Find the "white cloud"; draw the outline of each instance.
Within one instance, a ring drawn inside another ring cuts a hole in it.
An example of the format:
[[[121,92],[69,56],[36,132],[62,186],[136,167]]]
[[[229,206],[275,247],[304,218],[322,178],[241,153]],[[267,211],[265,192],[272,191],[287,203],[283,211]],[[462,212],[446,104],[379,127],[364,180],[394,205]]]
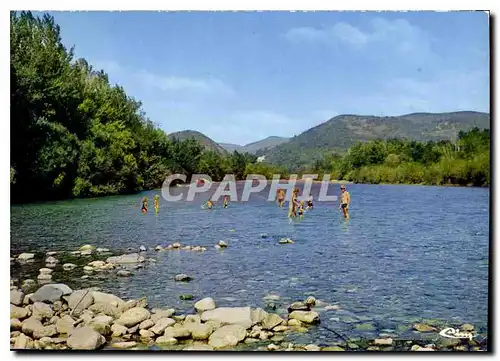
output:
[[[417,48],[419,52],[430,50],[430,37],[425,31],[404,19],[388,20],[378,17],[368,22],[368,26],[364,30],[345,22],[338,22],[328,28],[322,28],[304,27],[291,29],[285,34],[286,38],[292,41],[302,41],[332,43],[341,43],[358,48],[363,48],[370,44],[379,43],[386,43],[396,47],[394,48],[404,54],[414,53]]]
[[[166,92],[171,92],[184,91],[200,93],[213,93],[229,95],[235,94],[231,86],[216,78],[211,77],[206,79],[180,76],[174,75],[162,75],[149,72],[149,71],[142,70],[134,74],[143,84],[154,87]]]

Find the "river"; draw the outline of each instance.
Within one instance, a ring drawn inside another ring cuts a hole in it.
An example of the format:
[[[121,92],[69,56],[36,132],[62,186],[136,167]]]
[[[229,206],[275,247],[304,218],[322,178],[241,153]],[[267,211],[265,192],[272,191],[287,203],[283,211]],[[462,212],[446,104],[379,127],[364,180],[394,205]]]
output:
[[[11,255],[25,251],[75,250],[85,243],[122,252],[144,245],[148,248],[147,256],[156,258],[156,262],[134,272],[133,277],[99,276],[81,279],[83,271],[54,272],[54,280],[64,282],[74,288],[96,286],[127,299],[147,296],[150,306],[170,306],[182,311],[191,311],[196,299],[212,296],[219,306],[270,307],[265,295],[278,295],[281,299],[273,302],[277,312],[285,313],[286,305],[312,295],[324,302],[341,306],[339,310],[320,310],[321,325],[351,337],[374,337],[385,332],[407,339],[422,337],[408,327],[414,322],[423,321],[453,325],[471,323],[482,332],[487,332],[488,301],[489,189],[479,188],[353,184],[347,186],[352,198],[351,219],[345,222],[335,202],[317,202],[301,221],[289,221],[286,208],[279,209],[274,202],[266,201],[267,193],[252,196],[248,202],[232,202],[227,209],[203,210],[200,206],[203,201],[168,203],[162,199],[160,212],[142,215],[139,210],[140,199],[145,195],[149,197],[151,210],[153,197],[159,190],[132,195],[11,206]],[[327,342],[337,337],[323,327],[315,327],[310,332],[293,336],[296,342]],[[153,247],[175,241],[188,245],[202,245],[209,249],[204,252],[177,251],[155,252]],[[11,265],[11,278],[36,278],[39,267]],[[183,272],[193,277],[190,283],[174,282],[173,276]],[[219,240],[224,240],[230,245],[222,251],[214,248]],[[179,300],[180,294],[194,294],[194,301]],[[290,237],[295,243],[282,245],[277,242],[283,237]],[[318,195],[320,184],[314,184],[311,194]],[[330,185],[329,194],[338,192],[338,185]]]

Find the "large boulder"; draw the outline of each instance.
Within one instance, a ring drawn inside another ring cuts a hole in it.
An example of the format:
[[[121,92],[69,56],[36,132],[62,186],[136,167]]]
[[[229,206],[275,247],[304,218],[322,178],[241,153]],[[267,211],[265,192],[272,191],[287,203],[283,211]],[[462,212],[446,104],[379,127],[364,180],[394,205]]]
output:
[[[71,288],[64,284],[48,284],[41,287],[30,297],[33,302],[39,301],[40,302],[47,302],[52,303],[60,300],[62,296],[69,295],[73,292]]]
[[[18,290],[11,290],[10,293],[10,303],[17,306],[22,306],[24,297],[24,293],[22,291]]]
[[[208,297],[207,297],[195,303],[194,308],[195,306],[196,311],[201,312],[202,312],[215,309],[216,307],[215,301],[212,298]]]
[[[33,335],[35,331],[41,330],[44,327],[39,318],[33,317],[31,317],[27,319],[22,323],[22,332],[25,334],[29,335]]]
[[[79,313],[85,309],[86,309],[92,305],[94,301],[93,296],[91,289],[80,289],[82,290],[77,290],[73,292],[68,296],[66,298],[68,305],[71,310],[75,310],[75,313]]]
[[[238,344],[238,342],[243,341],[246,336],[246,330],[243,326],[234,324],[236,325],[227,325],[222,327],[218,329],[210,335],[208,344],[215,348],[222,348],[227,347],[234,346]]]
[[[247,329],[253,325],[251,309],[250,307],[221,307],[215,309],[203,312],[201,316],[202,321],[206,322],[211,320],[218,321],[223,325],[240,325]]]
[[[94,330],[102,335],[106,336],[110,334],[111,333],[111,329],[110,327],[113,321],[113,318],[109,316],[103,315],[99,315],[92,319],[88,324],[88,326]]]
[[[164,336],[166,337],[181,338],[185,338],[190,337],[191,333],[189,329],[185,326],[179,324],[175,324],[174,326],[167,327],[164,332]]]
[[[96,314],[102,314],[113,317],[113,318],[117,318],[119,317],[121,313],[121,309],[109,303],[103,302],[97,302],[93,304],[88,308],[88,309]]]
[[[312,324],[321,322],[320,321],[319,315],[317,312],[311,311],[294,311],[289,314],[289,318],[291,319],[295,319],[305,323]]]
[[[126,254],[119,256],[115,256],[107,258],[106,263],[117,264],[132,264],[141,263],[145,261],[145,258],[137,253],[134,253],[130,254]]]
[[[261,308],[251,309],[252,324],[257,324],[262,323],[262,322],[268,315],[268,313]]]
[[[80,328],[75,329],[67,340],[67,346],[72,349],[77,350],[95,350],[99,348],[104,345],[106,340],[102,335],[95,331],[89,327],[85,326]]]
[[[116,323],[127,327],[131,327],[137,325],[150,317],[150,313],[147,309],[139,307],[135,307],[124,312],[116,322]]]
[[[125,304],[125,301],[118,297],[112,294],[95,291],[92,294],[94,301],[94,303],[100,302],[104,303],[108,303],[116,307],[122,308]]]
[[[33,332],[33,337],[36,339],[40,339],[44,337],[51,337],[57,335],[57,330],[55,325],[49,325],[47,326],[35,328]]]

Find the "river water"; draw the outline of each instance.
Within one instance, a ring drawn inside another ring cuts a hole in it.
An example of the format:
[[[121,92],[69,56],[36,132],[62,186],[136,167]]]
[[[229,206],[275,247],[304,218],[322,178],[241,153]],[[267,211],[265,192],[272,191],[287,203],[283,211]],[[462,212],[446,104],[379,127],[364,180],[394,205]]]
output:
[[[133,195],[11,206],[11,255],[26,251],[40,252],[77,250],[82,244],[91,244],[123,253],[130,247],[136,250],[141,245],[151,248],[145,255],[156,260],[128,278],[100,275],[81,280],[83,272],[80,268],[69,272],[54,271],[54,280],[64,282],[74,288],[96,286],[127,299],[147,296],[150,306],[173,307],[181,311],[190,312],[196,299],[213,296],[218,306],[272,307],[277,312],[286,314],[286,305],[311,295],[330,305],[339,305],[341,310],[325,310],[320,307],[321,327],[314,327],[309,332],[292,336],[296,342],[328,343],[337,336],[323,326],[350,337],[374,337],[385,332],[407,340],[422,337],[408,326],[417,321],[446,325],[471,323],[482,332],[487,332],[488,303],[489,189],[471,188],[353,184],[347,186],[352,198],[350,221],[344,220],[336,202],[320,202],[299,221],[289,221],[286,209],[266,200],[268,193],[253,194],[248,202],[232,202],[227,209],[206,210],[201,208],[202,196],[191,202],[168,203],[162,199],[160,212],[142,215],[139,210],[140,199],[146,195],[151,200],[159,190]],[[175,240],[187,245],[200,245],[208,247],[207,252],[178,251],[154,252],[154,246],[172,244]],[[36,278],[39,266],[13,264],[10,277],[19,279]],[[181,272],[194,277],[190,283],[174,282],[173,277]],[[224,240],[230,245],[222,251],[214,247],[219,240]],[[277,242],[284,236],[293,239],[296,243],[282,245]],[[194,301],[179,300],[181,294],[195,295]],[[265,295],[278,295],[280,299],[272,302],[264,300]],[[329,194],[338,193],[338,185],[330,185]],[[311,194],[318,195],[320,184],[314,184]],[[62,263],[77,260],[61,256]]]

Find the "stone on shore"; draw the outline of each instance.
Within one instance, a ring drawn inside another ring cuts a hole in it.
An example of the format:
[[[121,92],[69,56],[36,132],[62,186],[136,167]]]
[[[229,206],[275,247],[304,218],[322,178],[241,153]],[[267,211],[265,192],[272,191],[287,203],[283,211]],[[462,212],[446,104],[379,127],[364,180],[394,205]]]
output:
[[[463,324],[460,328],[461,331],[466,332],[473,332],[474,330],[474,326],[470,324]]]
[[[173,326],[170,326],[166,328],[164,332],[164,336],[176,338],[176,339],[181,338],[185,338],[190,337],[191,333],[188,328],[182,325],[178,324],[174,324]]]
[[[72,293],[72,289],[67,286],[68,285],[62,284],[50,284],[41,286],[31,297],[32,302],[46,302],[53,303],[60,300],[62,296],[69,295]]]
[[[26,334],[21,333],[16,339],[13,348],[15,350],[31,348],[29,346],[30,343],[32,343],[32,339],[25,335]]]
[[[41,319],[49,319],[54,316],[54,312],[51,307],[47,304],[42,302],[34,302],[32,309],[32,315]]]
[[[150,317],[150,313],[147,309],[138,307],[134,307],[124,312],[119,318],[116,322],[117,323],[127,327],[131,327],[136,325],[149,318]]]
[[[168,345],[173,345],[178,343],[177,339],[173,337],[167,336],[163,335],[165,336],[161,336],[156,339],[155,343],[159,344]]]
[[[41,320],[35,317],[31,317],[22,322],[22,331],[24,334],[31,335],[36,331],[34,330],[38,330],[44,327],[42,323],[41,324]]]
[[[171,326],[175,324],[175,320],[174,320],[170,318],[160,318],[154,325],[154,326],[149,329],[152,332],[158,335],[159,335],[163,334],[166,328]]]
[[[195,306],[196,311],[201,312],[202,312],[215,309],[216,307],[215,301],[212,298],[208,297],[207,297],[195,303],[194,308]]]
[[[28,317],[28,310],[25,308],[16,306],[12,304],[10,306],[10,318],[23,319],[27,317]]]
[[[116,342],[110,345],[114,348],[125,349],[135,347],[137,346],[137,342],[133,341],[124,341],[122,342]]]
[[[19,319],[15,318],[11,318],[10,321],[10,329],[13,330],[21,330],[22,328],[22,323]]]
[[[201,318],[204,322],[211,320],[217,321],[221,323],[221,325],[240,325],[247,329],[253,325],[251,309],[250,307],[221,307],[206,311],[202,313]]]
[[[48,268],[41,268],[39,271],[40,274],[50,274],[54,271],[52,269]]]
[[[115,323],[111,326],[112,336],[114,337],[118,337],[126,334],[128,330],[125,326]]]
[[[37,277],[38,280],[43,281],[48,281],[52,279],[52,275],[50,274],[39,274]]]
[[[62,265],[62,267],[63,269],[68,271],[77,268],[77,265],[75,264],[70,263],[66,263]]]
[[[95,350],[99,348],[106,343],[106,339],[102,335],[95,331],[89,327],[85,326],[80,328],[75,329],[67,340],[67,344],[71,349],[76,350]]]
[[[92,294],[93,299],[95,303],[100,302],[109,304],[113,306],[121,308],[125,305],[125,301],[118,297],[112,294],[97,291],[93,291]]]
[[[94,300],[91,289],[82,289],[80,290],[76,290],[72,292],[69,296],[66,296],[66,298],[68,305],[71,310],[75,310],[74,313],[80,312],[89,307],[94,303]]]
[[[244,340],[246,336],[246,328],[238,324],[237,324],[223,326],[218,329],[210,335],[208,344],[216,349],[228,347],[237,345],[239,342]]]
[[[11,290],[10,293],[10,303],[16,306],[22,306],[24,298],[24,294],[22,291],[15,289],[17,290]]]
[[[155,322],[150,319],[149,319],[142,321],[139,325],[139,329],[141,330],[145,330],[149,329],[155,325]]]
[[[295,319],[305,323],[312,324],[321,322],[320,321],[319,315],[317,312],[311,311],[294,311],[289,314],[289,318],[291,319]]]
[[[188,346],[182,350],[189,351],[211,351],[215,349],[211,346],[207,344],[195,344],[193,345]]]
[[[190,331],[192,339],[195,340],[207,340],[213,332],[214,330],[213,326],[209,324],[203,323],[189,322],[186,324],[185,322],[184,326]]]
[[[380,339],[375,339],[373,343],[378,346],[392,346],[393,342],[393,339],[391,338],[384,338]]]
[[[56,328],[58,333],[61,334],[70,334],[72,331],[74,327],[75,321],[72,317],[68,315],[63,315],[56,323]]]
[[[51,337],[57,335],[56,325],[47,325],[49,326],[45,326],[34,329],[33,333],[33,337],[36,339],[40,339],[44,337]]]

